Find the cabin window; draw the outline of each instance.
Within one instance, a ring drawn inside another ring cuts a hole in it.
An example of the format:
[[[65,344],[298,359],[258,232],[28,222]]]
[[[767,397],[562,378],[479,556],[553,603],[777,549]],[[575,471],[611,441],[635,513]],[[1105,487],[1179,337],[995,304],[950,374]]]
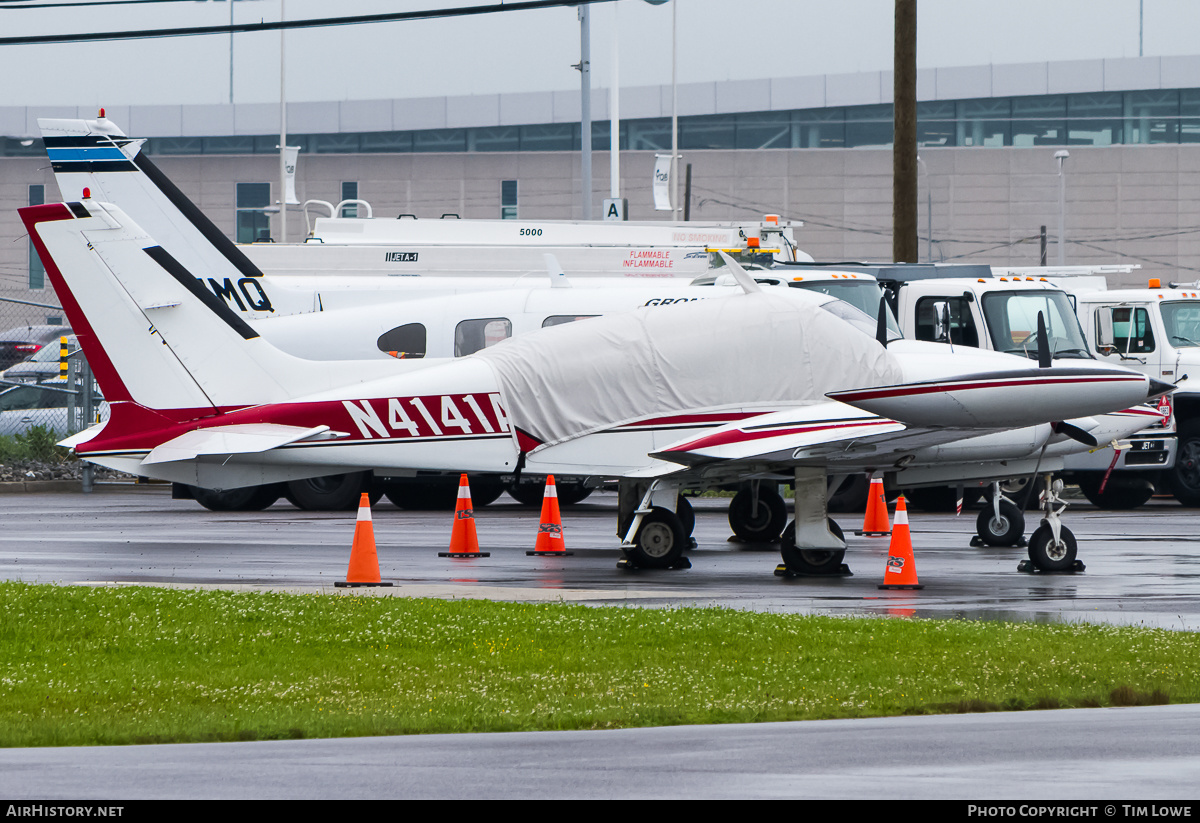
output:
[[[571,323],[578,320],[587,319],[598,315],[559,315],[547,317],[542,323],[543,328]]]
[[[410,323],[392,329],[379,336],[377,340],[377,346],[379,350],[399,359],[417,359],[425,357],[427,342],[427,334],[425,326],[419,323]]]
[[[465,356],[484,349],[512,336],[512,322],[505,318],[485,318],[468,320],[459,323],[455,331],[455,357]]]

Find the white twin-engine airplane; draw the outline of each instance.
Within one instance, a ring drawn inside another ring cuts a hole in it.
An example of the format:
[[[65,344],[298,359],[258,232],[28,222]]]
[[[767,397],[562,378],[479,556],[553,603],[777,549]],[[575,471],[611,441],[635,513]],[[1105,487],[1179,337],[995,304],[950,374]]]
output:
[[[830,527],[825,508],[827,475],[943,461],[1049,453],[1075,439],[1095,444],[1142,426],[1116,414],[1172,388],[1137,373],[1104,365],[1031,369],[1028,359],[900,339],[886,346],[825,308],[842,303],[822,294],[788,290],[768,294],[741,273],[745,294],[680,304],[669,311],[641,310],[543,329],[454,360],[308,361],[275,349],[114,205],[85,201],[23,208],[19,211],[111,408],[111,419],[63,442],[85,459],[126,472],[208,488],[225,489],[368,469],[591,475],[647,486],[625,530],[624,552],[637,565],[665,567],[677,563],[687,538],[676,511],[678,488],[791,474],[796,482],[796,519],[782,548],[786,565],[802,573],[840,566],[845,543]],[[1063,527],[1034,560],[1048,568],[1074,554],[1074,540]]]

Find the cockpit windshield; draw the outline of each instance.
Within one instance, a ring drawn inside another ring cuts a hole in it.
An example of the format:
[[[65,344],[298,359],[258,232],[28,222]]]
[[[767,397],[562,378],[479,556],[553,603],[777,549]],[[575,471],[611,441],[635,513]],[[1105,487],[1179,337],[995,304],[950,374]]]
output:
[[[826,294],[839,299],[835,302],[826,303],[823,307],[860,329],[872,337],[876,336],[877,320],[880,302],[883,298],[883,290],[877,281],[869,279],[852,280],[818,280],[790,282],[788,286]],[[887,313],[888,340],[902,339],[903,334],[889,306]]]
[[[996,351],[1037,359],[1039,342],[1037,333],[1039,312],[1044,318],[1050,351],[1053,358],[1092,359],[1067,293],[1058,291],[1013,291],[988,293],[982,297],[982,307]]]
[[[1177,347],[1200,347],[1200,304],[1195,301],[1168,301],[1159,304],[1166,332],[1171,345]]]

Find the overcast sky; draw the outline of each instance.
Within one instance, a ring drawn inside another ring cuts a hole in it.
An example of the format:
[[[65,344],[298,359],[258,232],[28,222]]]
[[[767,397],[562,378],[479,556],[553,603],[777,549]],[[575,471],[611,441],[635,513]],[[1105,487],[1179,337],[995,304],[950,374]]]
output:
[[[287,37],[287,99],[294,101],[393,98],[578,89],[579,29],[576,10],[561,8],[445,20],[377,24],[288,32]],[[671,0],[678,3],[679,83],[883,70],[891,69],[893,0]],[[121,42],[0,47],[0,105],[96,106],[229,102],[230,90],[230,36],[219,35]],[[1139,0],[919,0],[918,66],[931,67],[1138,56]],[[621,87],[671,83],[671,3],[654,7],[640,0],[620,0],[592,5],[592,85],[610,87],[614,34],[619,34]],[[228,24],[231,4],[222,0],[57,9],[16,8],[0,0],[0,33],[4,36]],[[233,39],[234,102],[271,102],[279,99],[279,33],[235,35]],[[1200,54],[1200,3],[1189,0],[1144,0],[1144,51],[1147,56]],[[286,0],[286,19],[474,5],[476,0]],[[232,4],[236,21],[279,20],[281,0],[246,0]]]

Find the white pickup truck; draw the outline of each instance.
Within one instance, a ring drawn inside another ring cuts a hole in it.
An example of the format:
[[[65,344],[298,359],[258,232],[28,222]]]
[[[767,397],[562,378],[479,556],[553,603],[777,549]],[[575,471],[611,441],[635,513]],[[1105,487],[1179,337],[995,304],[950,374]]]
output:
[[[1162,464],[1157,480],[1161,490],[1171,492],[1184,506],[1200,506],[1200,284],[1181,284],[1164,289],[1157,280],[1149,280],[1149,288],[1082,292],[1076,295],[1078,314],[1092,352],[1099,358],[1138,370],[1157,379],[1172,382],[1178,386],[1164,410],[1169,419],[1163,430],[1167,447],[1175,446],[1174,459]],[[1152,465],[1156,436],[1152,434],[1123,455],[1125,463]],[[1169,437],[1171,429],[1177,431],[1177,439]]]
[[[905,337],[983,348],[1037,358],[1037,314],[1044,314],[1053,359],[1060,362],[1097,357],[1113,360],[1162,380],[1177,382],[1190,354],[1180,354],[1179,346],[1200,346],[1200,314],[1200,298],[1185,297],[1184,292],[1159,298],[1155,292],[1107,292],[1105,274],[1128,273],[1134,266],[996,269],[985,265],[837,264],[837,269],[874,275],[883,287]],[[1177,410],[1182,431],[1186,419],[1191,435],[1186,459],[1177,462],[1174,420],[1167,400],[1162,420],[1130,438],[1129,445],[1115,453],[1107,448],[1066,458],[1062,475],[1079,485],[1091,502],[1106,508],[1133,508],[1147,501],[1157,486],[1169,482],[1185,505],[1200,505],[1200,421],[1193,422],[1194,408],[1176,393],[1177,403],[1189,409],[1188,416]],[[928,508],[951,508],[957,495],[953,489],[914,489],[914,502]],[[1163,307],[1167,319],[1154,306],[1169,301],[1194,306],[1194,314]],[[1200,393],[1200,347],[1189,352],[1195,363],[1196,392]],[[796,273],[810,266],[793,264],[782,268]],[[1101,328],[1093,318],[1105,315],[1112,319]],[[1139,294],[1138,312],[1126,304]],[[1135,321],[1134,334],[1128,332],[1131,310]],[[1163,323],[1184,323],[1168,332]],[[1096,336],[1101,329],[1108,329],[1106,338]]]

